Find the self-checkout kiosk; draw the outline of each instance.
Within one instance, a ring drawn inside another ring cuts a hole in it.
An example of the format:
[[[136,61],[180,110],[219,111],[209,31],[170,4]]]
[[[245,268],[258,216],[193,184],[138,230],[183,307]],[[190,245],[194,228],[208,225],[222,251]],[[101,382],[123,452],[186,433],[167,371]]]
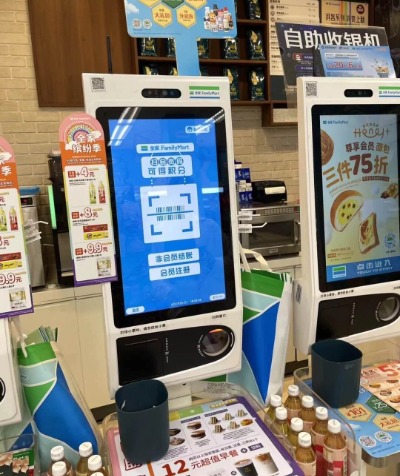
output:
[[[328,338],[342,338],[353,343],[390,337],[400,332],[400,240],[399,217],[400,89],[398,82],[386,79],[371,79],[321,78],[298,78],[299,167],[300,177],[302,264],[302,278],[295,283],[294,296],[294,325],[295,347],[307,354],[311,343]]]
[[[86,111],[98,119],[105,134],[117,257],[118,281],[103,285],[109,372],[109,385],[112,396],[119,386],[139,379],[158,378],[167,383],[178,384],[239,370],[241,361],[242,309],[237,234],[229,84],[226,78],[136,76],[132,75],[97,75],[84,74],[83,79]]]

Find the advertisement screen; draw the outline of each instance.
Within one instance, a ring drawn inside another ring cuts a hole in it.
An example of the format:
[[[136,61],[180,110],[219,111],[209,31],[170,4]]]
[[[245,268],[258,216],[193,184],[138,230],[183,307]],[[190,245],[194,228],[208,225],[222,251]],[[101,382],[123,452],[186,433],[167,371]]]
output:
[[[200,311],[211,311],[227,305],[228,295],[229,251],[231,240],[225,217],[228,188],[227,183],[226,149],[221,148],[221,124],[215,122],[209,114],[192,114],[183,117],[182,111],[170,110],[166,113],[162,108],[149,111],[143,109],[132,118],[108,118],[109,149],[111,158],[112,196],[118,246],[119,272],[122,303],[118,305],[124,316],[137,323],[137,318],[146,317],[153,320],[196,314]]]
[[[321,290],[337,289],[398,279],[400,271],[399,210],[399,116],[385,106],[384,110],[377,106],[341,106],[323,106],[315,106],[313,110],[314,142],[314,160],[317,189],[322,200],[316,199],[317,228],[319,237],[318,248]]]

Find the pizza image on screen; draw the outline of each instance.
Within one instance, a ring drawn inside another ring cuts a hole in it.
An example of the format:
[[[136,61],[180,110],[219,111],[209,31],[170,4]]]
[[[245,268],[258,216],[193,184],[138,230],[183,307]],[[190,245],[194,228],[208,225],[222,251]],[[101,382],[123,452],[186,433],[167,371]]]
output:
[[[361,253],[365,254],[372,249],[379,245],[379,238],[377,230],[376,221],[376,213],[372,212],[364,221],[362,221],[359,227],[359,244]]]
[[[346,190],[338,195],[334,201],[331,208],[330,216],[332,225],[337,231],[342,232],[362,207],[364,201],[362,195],[358,192],[354,190]]]

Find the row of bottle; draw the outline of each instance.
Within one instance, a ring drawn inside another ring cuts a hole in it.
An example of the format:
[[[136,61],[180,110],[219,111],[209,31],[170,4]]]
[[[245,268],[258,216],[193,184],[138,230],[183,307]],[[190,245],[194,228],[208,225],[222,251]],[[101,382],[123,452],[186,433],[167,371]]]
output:
[[[328,410],[324,407],[314,408],[314,402],[313,397],[306,395],[300,398],[298,386],[293,385],[288,388],[288,397],[282,407],[282,398],[278,395],[272,395],[271,400],[271,405],[267,412],[273,423],[271,428],[274,434],[280,439],[287,437],[295,452],[295,458],[301,466],[306,464],[307,472],[303,469],[306,475],[327,476],[347,476],[347,444],[341,433],[341,425],[339,421],[334,419],[328,420]],[[310,435],[310,444],[300,445],[300,436],[303,433]]]
[[[102,204],[106,203],[105,188],[105,187],[102,181],[100,181],[98,185],[98,204]],[[89,198],[90,204],[97,204],[96,187],[92,181],[89,186]]]
[[[18,225],[17,214],[15,208],[11,205],[9,212],[9,219],[10,229],[8,230],[7,221],[7,215],[3,208],[0,208],[0,231],[10,231],[14,231],[18,230]]]
[[[79,452],[80,458],[75,468],[65,456],[64,448],[60,445],[56,446],[51,449],[51,463],[46,476],[108,476],[108,472],[104,466],[100,455],[93,455],[93,447],[91,442],[84,442],[79,447]]]

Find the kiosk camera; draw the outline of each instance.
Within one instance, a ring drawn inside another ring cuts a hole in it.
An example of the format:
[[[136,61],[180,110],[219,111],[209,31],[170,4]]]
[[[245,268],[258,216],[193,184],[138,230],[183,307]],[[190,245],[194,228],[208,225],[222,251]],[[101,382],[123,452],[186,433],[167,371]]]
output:
[[[386,79],[298,78],[299,157],[301,214],[302,270],[303,278],[296,282],[294,292],[294,325],[295,347],[307,354],[312,342],[329,338],[343,338],[353,343],[392,336],[400,332],[400,294],[399,166],[400,136],[400,88],[398,82]]]
[[[103,127],[106,142],[117,259],[118,281],[103,285],[109,372],[109,385],[112,396],[119,386],[139,379],[158,378],[165,382],[177,384],[239,370],[241,361],[242,313],[234,173],[229,84],[227,78],[172,77],[84,74],[83,79],[86,111],[96,117]]]

